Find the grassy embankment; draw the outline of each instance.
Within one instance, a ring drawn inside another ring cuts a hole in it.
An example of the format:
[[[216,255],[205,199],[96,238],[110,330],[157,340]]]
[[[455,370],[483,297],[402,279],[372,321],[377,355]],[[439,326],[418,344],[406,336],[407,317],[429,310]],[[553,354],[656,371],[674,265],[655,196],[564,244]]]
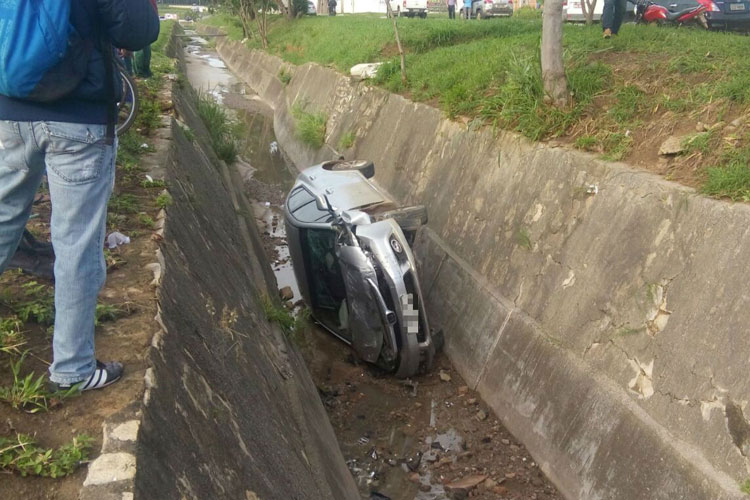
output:
[[[31,476],[64,477],[74,472],[78,466],[86,462],[95,439],[84,433],[79,433],[69,442],[56,448],[49,447],[34,437],[40,424],[56,430],[58,441],[70,439],[71,429],[66,424],[69,419],[65,407],[69,398],[76,396],[74,391],[51,393],[46,386],[46,377],[55,312],[53,286],[8,269],[0,278],[0,403],[0,416],[7,422],[16,421],[16,425],[33,432],[16,432],[12,424],[0,434],[0,474],[14,473]],[[164,187],[164,181],[146,179],[138,158],[150,149],[150,135],[160,124],[161,111],[157,96],[165,81],[164,75],[173,71],[173,64],[163,52],[172,28],[172,22],[162,23],[160,39],[153,45],[152,71],[155,77],[138,83],[141,99],[141,110],[132,129],[120,139],[116,171],[117,183],[109,205],[108,230],[124,231],[133,238],[149,237],[159,205],[159,193]],[[34,210],[36,216],[27,227],[38,237],[48,241],[50,208],[47,200]],[[129,305],[100,302],[96,308],[96,324],[106,321],[113,321],[129,312]],[[115,253],[106,252],[108,266],[113,268],[126,265]],[[40,192],[48,193],[43,186]]]
[[[623,160],[695,187],[712,196],[750,201],[750,60],[747,56],[747,38],[733,34],[707,32],[696,29],[625,25],[617,38],[602,40],[599,26],[565,25],[564,38],[566,67],[574,102],[572,108],[560,111],[544,103],[539,62],[541,19],[535,14],[507,19],[492,19],[479,22],[451,21],[442,15],[421,19],[399,19],[399,28],[405,49],[408,83],[401,85],[397,55],[390,21],[377,15],[305,17],[291,22],[277,17],[271,21],[268,51],[294,64],[313,61],[346,72],[356,63],[385,61],[375,84],[440,108],[451,118],[463,120],[471,126],[486,126],[517,131],[533,140],[554,140],[597,153],[607,160]],[[658,156],[659,146],[671,134],[681,138],[685,152],[669,159]],[[242,37],[237,20],[224,15],[207,18],[205,22],[224,27],[234,40]],[[245,42],[251,48],[261,47],[256,35]]]

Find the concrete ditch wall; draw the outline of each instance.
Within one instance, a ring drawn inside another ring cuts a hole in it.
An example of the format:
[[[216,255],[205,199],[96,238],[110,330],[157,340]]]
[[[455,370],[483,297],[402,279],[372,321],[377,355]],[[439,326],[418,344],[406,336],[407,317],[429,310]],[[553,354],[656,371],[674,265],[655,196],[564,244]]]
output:
[[[165,330],[155,337],[138,440],[136,498],[147,499],[351,499],[358,498],[357,488],[346,466],[319,396],[300,355],[276,326],[268,323],[261,305],[263,295],[276,296],[276,284],[265,259],[247,200],[241,194],[242,183],[215,157],[207,145],[207,133],[194,108],[194,94],[176,85],[172,96],[181,124],[172,123],[174,141],[167,167],[169,189],[174,203],[167,208],[167,221],[162,247],[163,273],[159,297],[161,322]],[[187,140],[182,127],[189,127],[196,139]]]
[[[276,138],[297,165],[304,166],[337,156],[335,148],[343,134],[357,134],[352,148],[343,152],[347,158],[368,158],[376,161],[376,181],[401,204],[427,204],[431,221],[415,245],[433,324],[444,328],[447,353],[459,371],[482,394],[509,429],[524,442],[545,471],[568,498],[685,499],[742,497],[738,485],[750,475],[750,379],[747,375],[750,352],[750,292],[750,207],[705,199],[686,188],[619,164],[605,164],[588,154],[531,143],[514,134],[473,131],[443,118],[438,110],[406,100],[312,64],[295,67],[222,38],[217,49],[232,70],[275,109]],[[328,114],[326,146],[315,151],[296,140],[291,108],[297,103]],[[282,68],[293,77],[286,87],[277,77]]]

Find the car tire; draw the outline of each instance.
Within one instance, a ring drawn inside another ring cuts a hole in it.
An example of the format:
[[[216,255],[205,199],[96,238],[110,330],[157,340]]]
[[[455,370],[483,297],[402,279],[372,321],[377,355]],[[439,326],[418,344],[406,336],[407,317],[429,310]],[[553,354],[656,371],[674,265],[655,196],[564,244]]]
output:
[[[427,16],[427,12],[420,12],[419,17],[423,19],[425,19]]]
[[[378,215],[378,219],[383,219],[390,218],[394,220],[404,232],[415,231],[428,222],[428,216],[426,207],[422,205],[417,205],[388,211]]]
[[[478,9],[475,16],[477,20],[481,20],[482,18],[482,11]]]
[[[375,167],[373,161],[361,160],[353,160],[349,161],[343,160],[333,160],[322,164],[323,169],[331,171],[358,171],[367,179],[372,178],[375,174]]]

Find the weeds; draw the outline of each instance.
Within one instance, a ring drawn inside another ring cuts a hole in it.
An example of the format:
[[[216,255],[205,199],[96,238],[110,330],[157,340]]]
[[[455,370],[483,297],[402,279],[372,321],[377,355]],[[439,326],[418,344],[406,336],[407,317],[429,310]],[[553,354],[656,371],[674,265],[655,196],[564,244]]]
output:
[[[51,286],[38,283],[35,281],[30,281],[22,285],[22,292],[25,298],[20,302],[11,305],[15,313],[22,322],[32,321],[44,325],[48,325],[53,323],[55,314],[54,301],[54,292]]]
[[[141,181],[141,187],[149,189],[150,188],[166,188],[166,181],[159,179],[145,179]]]
[[[46,411],[48,407],[48,394],[45,388],[45,375],[43,374],[34,380],[34,372],[29,373],[26,377],[21,377],[20,370],[29,351],[25,351],[15,362],[11,360],[9,362],[13,378],[12,386],[8,387],[0,387],[0,400],[7,402],[15,409],[22,409],[29,413],[36,413],[43,410]]]
[[[746,495],[750,495],[750,479],[746,479],[743,483],[740,484],[740,491]]]
[[[295,119],[298,139],[305,144],[313,148],[318,149],[322,147],[325,141],[327,115],[321,112],[315,113],[306,111],[304,104],[297,102],[292,109],[292,114]]]
[[[533,246],[528,230],[525,228],[521,228],[517,231],[516,238],[517,242],[519,246],[528,250],[531,250]]]
[[[285,334],[293,336],[302,323],[295,318],[288,309],[274,302],[271,298],[264,294],[261,299],[261,304],[266,318],[271,322],[277,323]],[[305,321],[304,317],[301,321]]]
[[[231,164],[236,160],[238,152],[236,128],[231,123],[223,107],[214,100],[209,93],[204,92],[200,92],[197,97],[197,111],[208,132],[212,147],[219,158],[226,162]]]
[[[101,322],[114,321],[122,316],[124,311],[116,306],[109,304],[97,303],[95,311],[95,326],[99,326]]]
[[[144,213],[140,213],[139,215],[138,213],[138,222],[143,226],[144,226],[149,229],[153,229],[155,225],[155,222],[152,217]]]
[[[339,142],[339,149],[344,150],[348,149],[352,147],[357,136],[352,132],[350,131],[344,134],[343,134]]]
[[[17,434],[14,439],[0,437],[0,470],[19,473],[23,476],[31,475],[56,478],[67,476],[73,472],[78,466],[87,461],[94,441],[92,437],[82,434],[76,437],[69,443],[64,445],[57,449],[44,449],[38,446],[32,437],[24,434]]]
[[[0,352],[11,355],[21,355],[19,348],[25,344],[26,340],[23,335],[22,330],[22,321],[16,316],[12,316],[6,318],[0,319]]]
[[[119,194],[111,196],[108,205],[108,211],[116,215],[133,214],[139,212],[140,208],[138,199],[135,195],[128,193]]]
[[[157,206],[162,209],[165,209],[173,203],[173,200],[171,196],[168,192],[163,192],[157,197],[155,201]]]
[[[281,82],[285,86],[289,84],[292,78],[292,76],[291,72],[288,72],[285,68],[281,68],[278,74],[278,77]]]

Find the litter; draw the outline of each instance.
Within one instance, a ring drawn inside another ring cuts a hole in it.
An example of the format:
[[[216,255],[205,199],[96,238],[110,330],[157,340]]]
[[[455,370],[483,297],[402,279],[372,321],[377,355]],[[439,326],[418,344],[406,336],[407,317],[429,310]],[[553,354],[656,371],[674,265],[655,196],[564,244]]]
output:
[[[119,246],[127,244],[131,241],[129,237],[119,232],[111,232],[107,237],[105,244],[106,248],[111,249],[117,248]]]

